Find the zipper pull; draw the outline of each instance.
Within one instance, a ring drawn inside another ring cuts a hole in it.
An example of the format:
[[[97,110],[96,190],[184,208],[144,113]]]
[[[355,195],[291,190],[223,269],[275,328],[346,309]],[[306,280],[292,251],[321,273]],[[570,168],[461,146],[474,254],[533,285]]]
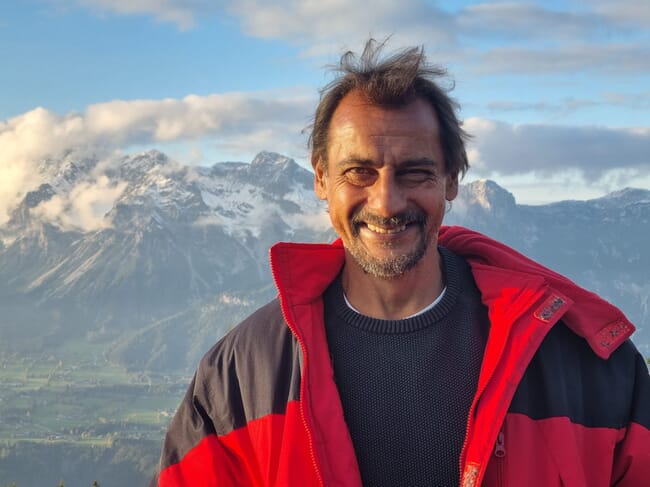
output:
[[[505,457],[506,453],[505,446],[505,436],[503,432],[504,431],[500,431],[498,435],[497,440],[495,445],[495,449],[494,453],[496,457],[501,458]]]

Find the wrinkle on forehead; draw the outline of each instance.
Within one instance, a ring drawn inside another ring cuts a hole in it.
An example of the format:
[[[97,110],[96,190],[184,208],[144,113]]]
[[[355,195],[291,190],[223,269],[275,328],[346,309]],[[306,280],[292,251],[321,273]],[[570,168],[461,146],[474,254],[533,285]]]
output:
[[[355,116],[360,112],[372,113],[375,121],[385,121],[393,119],[396,117],[407,118],[417,117],[421,123],[425,123],[429,125],[432,130],[438,131],[439,127],[436,113],[434,109],[428,101],[421,97],[414,98],[411,102],[399,107],[387,107],[378,105],[373,103],[362,93],[356,89],[345,95],[334,112],[330,125],[330,129],[334,124],[334,120],[339,117],[343,123],[346,119],[355,120]]]
[[[439,140],[439,127],[435,112],[428,102],[421,99],[399,108],[385,108],[374,105],[358,94],[353,92],[344,98],[335,112],[330,125],[327,151],[329,160],[338,166],[338,162],[355,158],[361,160],[370,160],[377,164],[400,164],[405,161],[428,158],[438,163],[445,163]]]

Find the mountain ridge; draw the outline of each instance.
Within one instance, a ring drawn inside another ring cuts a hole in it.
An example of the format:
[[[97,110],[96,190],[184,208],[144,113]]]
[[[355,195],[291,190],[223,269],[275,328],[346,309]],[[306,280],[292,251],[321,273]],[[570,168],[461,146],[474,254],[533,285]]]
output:
[[[0,303],[10,310],[0,321],[0,343],[12,338],[18,350],[35,350],[34,336],[44,335],[52,348],[64,350],[66,339],[102,341],[108,358],[131,369],[192,369],[202,352],[246,314],[275,295],[268,266],[268,248],[277,241],[326,241],[334,238],[323,203],[313,194],[313,174],[286,156],[264,150],[250,162],[223,162],[206,168],[182,165],[156,150],[107,162],[85,158],[77,162],[72,154],[40,166],[49,179],[26,195],[7,223],[0,227]],[[650,190],[629,188],[585,202],[570,201],[534,206],[517,204],[513,195],[493,181],[480,180],[460,185],[459,194],[445,218],[445,223],[463,225],[498,239],[621,306],[639,328],[636,340],[646,355],[650,355],[650,313],[648,309],[649,286],[642,270],[650,268],[647,246],[650,214]],[[89,198],[96,194],[107,196],[99,202]],[[87,215],[88,207],[97,209],[96,215]],[[142,343],[159,344],[149,350]],[[84,218],[93,225],[84,227]]]

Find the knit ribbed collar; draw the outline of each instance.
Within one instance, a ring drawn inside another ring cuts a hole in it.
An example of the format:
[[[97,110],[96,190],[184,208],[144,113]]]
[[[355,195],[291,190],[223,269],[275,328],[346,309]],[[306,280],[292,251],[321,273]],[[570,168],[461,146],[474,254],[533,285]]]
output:
[[[442,257],[442,266],[446,284],[446,290],[439,303],[426,312],[410,318],[393,320],[387,320],[368,317],[353,310],[346,304],[340,274],[333,283],[329,291],[336,315],[346,323],[361,330],[378,334],[390,334],[411,333],[425,328],[434,324],[446,316],[456,303],[460,290],[459,266],[457,261],[458,257],[448,250],[439,246],[438,249]]]

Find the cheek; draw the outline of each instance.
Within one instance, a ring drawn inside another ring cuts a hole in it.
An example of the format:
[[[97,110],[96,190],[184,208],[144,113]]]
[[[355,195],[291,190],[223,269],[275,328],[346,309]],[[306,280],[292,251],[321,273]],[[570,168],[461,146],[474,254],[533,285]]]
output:
[[[349,221],[355,213],[363,204],[363,199],[358,193],[358,191],[352,191],[348,188],[342,187],[337,188],[332,188],[328,197],[328,205],[330,217],[334,224],[347,226]]]

